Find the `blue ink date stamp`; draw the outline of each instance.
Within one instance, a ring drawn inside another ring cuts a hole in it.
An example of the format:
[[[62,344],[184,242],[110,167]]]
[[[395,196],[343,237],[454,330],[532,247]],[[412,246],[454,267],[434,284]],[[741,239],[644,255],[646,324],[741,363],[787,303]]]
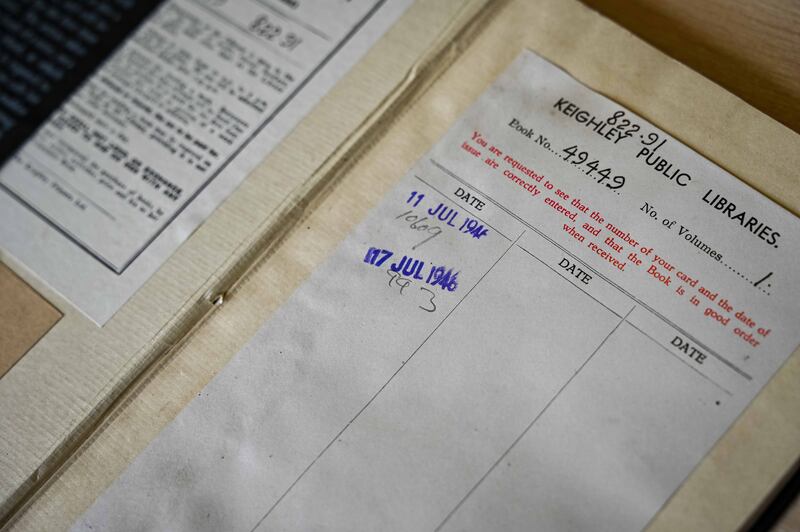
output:
[[[460,234],[470,235],[475,239],[480,239],[489,234],[489,230],[479,220],[463,214],[456,208],[448,207],[440,201],[436,207],[426,209],[423,215],[417,214],[413,210],[419,207],[426,194],[412,191],[406,203],[411,209],[398,215],[395,219],[410,223],[409,228],[430,235],[426,238],[412,247],[412,251],[439,236],[442,232],[442,227],[436,223],[442,222],[445,227],[451,227]]]
[[[427,276],[423,275],[426,270],[426,262],[404,254],[399,260],[389,264],[389,271],[405,279],[423,281],[428,285],[452,292],[458,288],[458,272],[440,265],[429,265]],[[370,246],[365,255],[363,261],[368,264],[381,268],[395,253],[389,250]]]

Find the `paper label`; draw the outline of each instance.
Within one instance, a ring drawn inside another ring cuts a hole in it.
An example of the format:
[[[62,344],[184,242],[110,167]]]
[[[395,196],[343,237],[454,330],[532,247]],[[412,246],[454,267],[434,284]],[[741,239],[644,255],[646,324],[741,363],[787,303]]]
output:
[[[798,345],[798,219],[653,125],[583,85],[537,55],[526,51],[500,77],[214,380],[134,462],[75,526],[75,530],[103,529],[118,522],[136,529],[211,530],[637,530],[643,528]]]
[[[410,1],[393,2],[390,7],[382,0],[289,3],[251,0],[168,0],[45,124],[0,172],[0,245],[15,255],[93,320],[103,324],[321,98],[402,11]]]

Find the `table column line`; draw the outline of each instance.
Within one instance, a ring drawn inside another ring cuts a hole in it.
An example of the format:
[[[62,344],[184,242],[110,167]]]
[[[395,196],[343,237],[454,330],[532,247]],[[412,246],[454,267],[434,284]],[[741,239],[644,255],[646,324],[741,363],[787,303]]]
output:
[[[718,388],[728,396],[734,395],[728,390],[709,376],[705,374],[669,349],[642,329],[630,321],[626,320],[628,325],[651,341],[662,350],[669,354],[673,358],[677,360],[687,367],[694,371],[704,379]]]
[[[286,497],[305,475],[315,464],[333,445],[341,436],[374,401],[411,360],[471,293],[516,244],[519,239],[526,233],[524,229],[462,297],[410,355],[372,396],[304,469],[252,528],[249,532],[254,532]]]
[[[661,349],[665,351],[671,356],[695,372],[703,378],[717,387],[727,395],[732,397],[732,393],[713,379],[702,372],[697,368],[688,363],[642,329],[630,321],[626,319],[626,323],[654,343]],[[579,290],[619,318],[623,317],[587,291],[571,281],[566,277],[533,253],[521,245],[517,244],[518,248],[527,253],[555,273],[569,284]]]
[[[466,501],[478,488],[482,483],[496,468],[506,457],[511,451],[524,437],[574,379],[593,358],[598,351],[626,320],[636,307],[635,304],[620,320],[587,358],[551,398],[544,407],[510,445],[488,469],[481,477],[444,518],[439,525],[435,528],[435,532],[440,531],[450,519],[463,505]]]
[[[493,230],[508,241],[511,241],[511,239],[479,216],[471,211],[471,210],[460,204],[458,204],[452,200],[437,188],[423,179],[419,176],[415,174],[414,177],[421,182],[433,190],[445,199],[448,203],[456,208],[463,210]]]
[[[434,159],[428,161],[445,174],[484,197],[490,202],[526,227],[530,229],[575,260],[579,262],[596,275],[625,295],[640,307],[646,310],[698,345],[711,355],[747,381],[752,381],[753,377],[737,365],[710,348],[706,344],[662,314],[589,264],[583,259],[577,256],[539,229],[506,207],[491,196],[469,183]]]
[[[622,315],[618,313],[588,292],[571,281],[565,276],[527,249],[521,245],[517,245],[517,247],[538,261],[552,271],[570,285],[577,289],[605,308],[606,309],[619,318],[622,318]]]

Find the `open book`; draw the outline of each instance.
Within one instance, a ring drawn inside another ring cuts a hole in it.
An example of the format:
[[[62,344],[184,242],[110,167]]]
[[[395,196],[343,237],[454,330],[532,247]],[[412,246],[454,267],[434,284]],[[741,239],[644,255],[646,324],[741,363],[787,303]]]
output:
[[[330,2],[170,0],[154,7],[121,45],[57,108],[0,171],[0,246],[9,294],[1,315],[20,324],[2,340],[0,494],[4,519],[20,529],[270,530],[275,529],[547,529],[736,528],[750,519],[796,461],[798,357],[797,312],[800,192],[794,185],[800,139],[790,131],[576,2],[394,1]]]

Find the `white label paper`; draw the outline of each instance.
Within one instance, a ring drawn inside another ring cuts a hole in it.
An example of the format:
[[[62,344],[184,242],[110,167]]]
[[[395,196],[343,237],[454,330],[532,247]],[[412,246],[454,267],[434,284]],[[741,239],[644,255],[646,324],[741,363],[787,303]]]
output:
[[[191,404],[163,431],[75,525],[74,530],[128,529],[143,530],[637,530],[644,527],[798,344],[798,219],[649,123],[588,88],[535,54],[526,51],[450,130]]]
[[[0,244],[96,322],[103,325],[146,280],[288,132],[409,5],[410,0],[342,0],[318,2],[280,2],[273,0],[169,0],[64,104],[0,172]]]

